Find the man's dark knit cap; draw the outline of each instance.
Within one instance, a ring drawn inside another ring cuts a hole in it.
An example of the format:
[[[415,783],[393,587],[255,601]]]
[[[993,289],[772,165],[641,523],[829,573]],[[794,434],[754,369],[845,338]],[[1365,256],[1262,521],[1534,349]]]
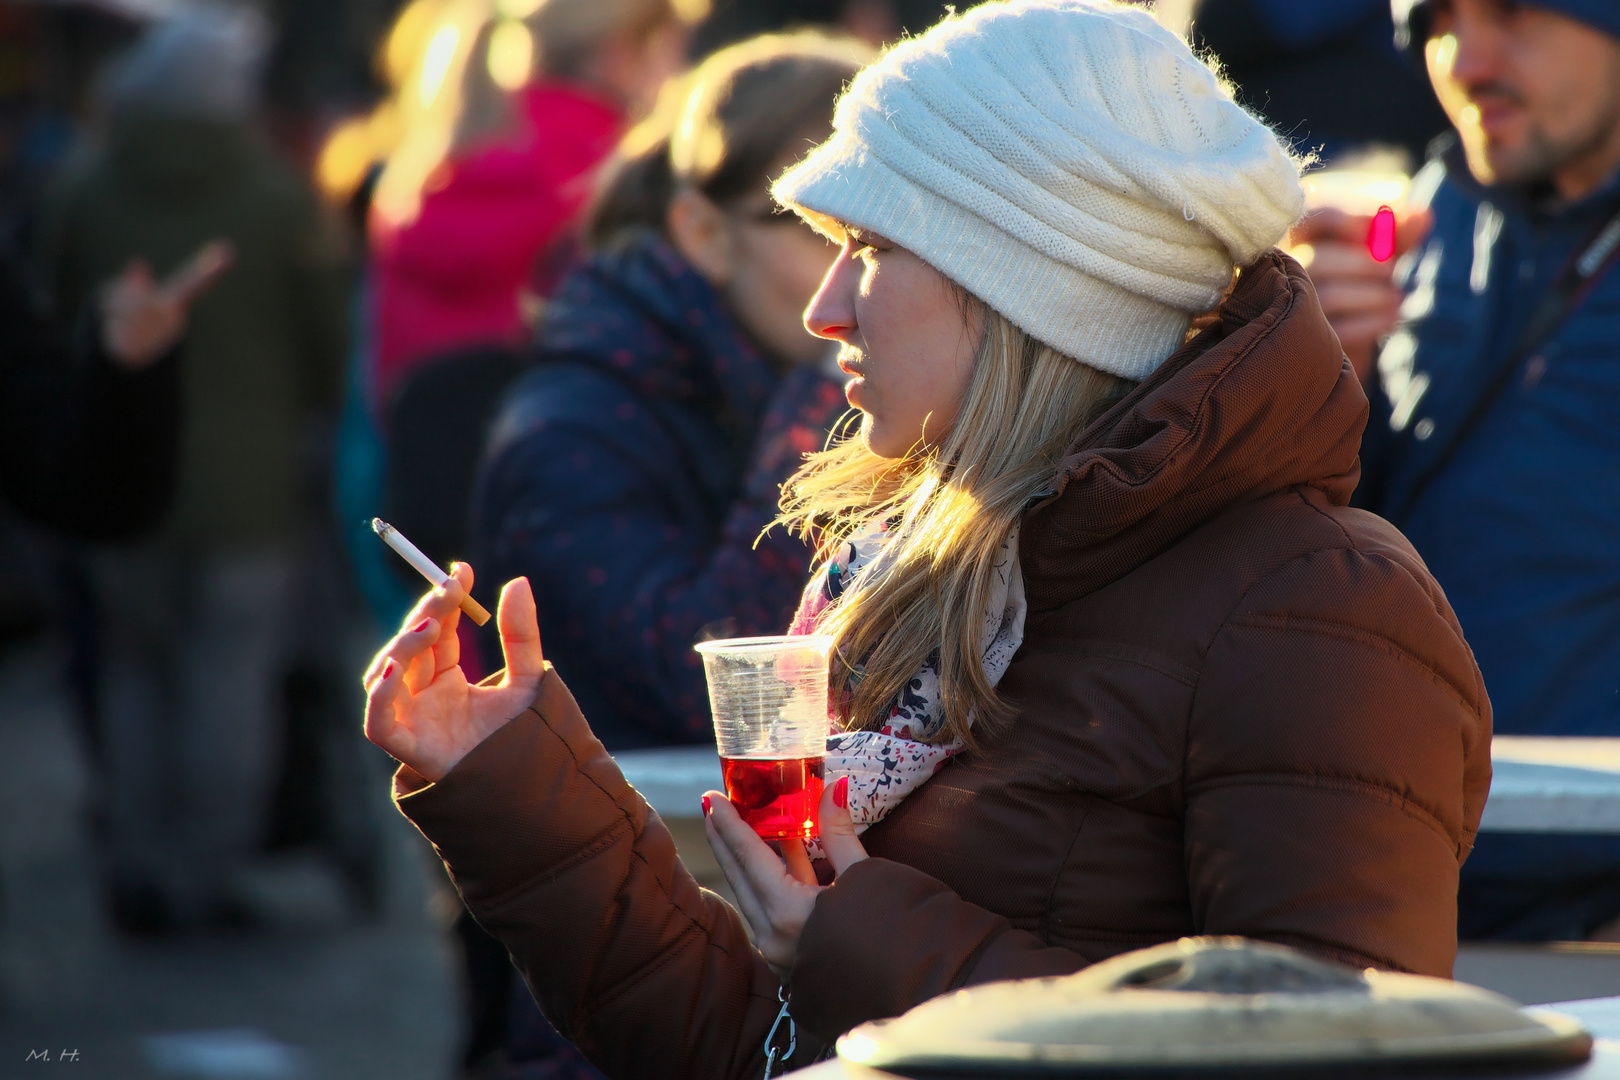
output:
[[[1390,0],[1395,29],[1395,41],[1398,48],[1421,69],[1424,65],[1423,52],[1432,15],[1431,0]],[[1620,0],[1526,0],[1530,5],[1554,11],[1587,24],[1609,35],[1620,38]]]

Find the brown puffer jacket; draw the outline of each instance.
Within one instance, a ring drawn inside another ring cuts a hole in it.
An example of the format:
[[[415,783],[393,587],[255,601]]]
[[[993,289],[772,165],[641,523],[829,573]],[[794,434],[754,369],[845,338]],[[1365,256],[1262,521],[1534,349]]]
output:
[[[1074,445],[1050,497],[1025,516],[1020,551],[1031,610],[1024,643],[999,688],[1019,708],[1015,722],[933,778],[863,838],[871,855],[822,893],[803,933],[789,988],[803,1064],[839,1032],[971,982],[1068,972],[1126,950],[1191,934],[1239,934],[1290,944],[1349,963],[1448,976],[1454,959],[1457,869],[1470,849],[1489,785],[1490,708],[1475,664],[1443,595],[1401,534],[1377,517],[1348,508],[1367,405],[1299,265],[1275,252],[1246,270],[1216,321]],[[733,910],[696,886],[677,860],[667,831],[618,773],[553,672],[534,703],[432,786],[398,782],[399,805],[441,851],[474,915],[508,946],[550,1018],[612,1077],[757,1077],[779,988]]]

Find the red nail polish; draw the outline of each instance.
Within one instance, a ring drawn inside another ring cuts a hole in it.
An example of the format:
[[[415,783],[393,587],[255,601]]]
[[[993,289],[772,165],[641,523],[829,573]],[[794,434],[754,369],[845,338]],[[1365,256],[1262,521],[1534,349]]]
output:
[[[385,666],[380,677],[381,680],[386,680],[391,674],[395,667],[395,663],[391,658],[385,665]]]
[[[431,620],[429,619],[425,619],[412,628],[412,633],[421,633],[427,628]]]
[[[1382,206],[1369,224],[1366,243],[1370,254],[1378,262],[1382,263],[1393,257],[1396,243],[1396,224],[1393,210],[1388,206]]]
[[[845,776],[840,778],[835,784],[833,792],[834,805],[841,809],[848,809],[848,795],[849,777]]]
[[[710,812],[710,797],[707,795],[703,795],[701,799],[702,807],[704,815],[707,816]]]

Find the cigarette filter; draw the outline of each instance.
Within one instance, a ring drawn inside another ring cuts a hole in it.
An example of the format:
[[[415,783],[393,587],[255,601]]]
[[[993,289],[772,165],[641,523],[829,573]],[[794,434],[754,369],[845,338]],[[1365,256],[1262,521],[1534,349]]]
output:
[[[374,517],[371,524],[377,535],[435,587],[443,586],[449,578],[448,574],[390,524]],[[480,626],[486,624],[492,615],[469,595],[465,595],[460,605],[461,610]]]

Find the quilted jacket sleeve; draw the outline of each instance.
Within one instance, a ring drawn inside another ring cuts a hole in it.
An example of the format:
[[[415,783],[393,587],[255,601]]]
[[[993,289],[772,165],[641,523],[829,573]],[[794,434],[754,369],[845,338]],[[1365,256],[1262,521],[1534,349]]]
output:
[[[721,1080],[760,1076],[764,1069],[763,1043],[779,1008],[777,980],[748,938],[742,919],[724,900],[698,886],[679,861],[670,835],[591,732],[567,689],[549,666],[533,705],[494,734],[434,785],[401,768],[395,791],[398,806],[435,846],[473,916],[506,946],[548,1018],[613,1080]],[[801,1032],[792,1069],[812,1061],[821,1044]]]
[[[1203,933],[1239,933],[1309,948],[1351,962],[1448,977],[1456,949],[1456,893],[1459,868],[1472,846],[1490,781],[1490,708],[1477,667],[1441,591],[1391,526],[1377,522],[1389,541],[1318,551],[1290,562],[1252,589],[1232,612],[1208,651],[1188,732],[1185,774],[1185,845],[1194,919]]]

